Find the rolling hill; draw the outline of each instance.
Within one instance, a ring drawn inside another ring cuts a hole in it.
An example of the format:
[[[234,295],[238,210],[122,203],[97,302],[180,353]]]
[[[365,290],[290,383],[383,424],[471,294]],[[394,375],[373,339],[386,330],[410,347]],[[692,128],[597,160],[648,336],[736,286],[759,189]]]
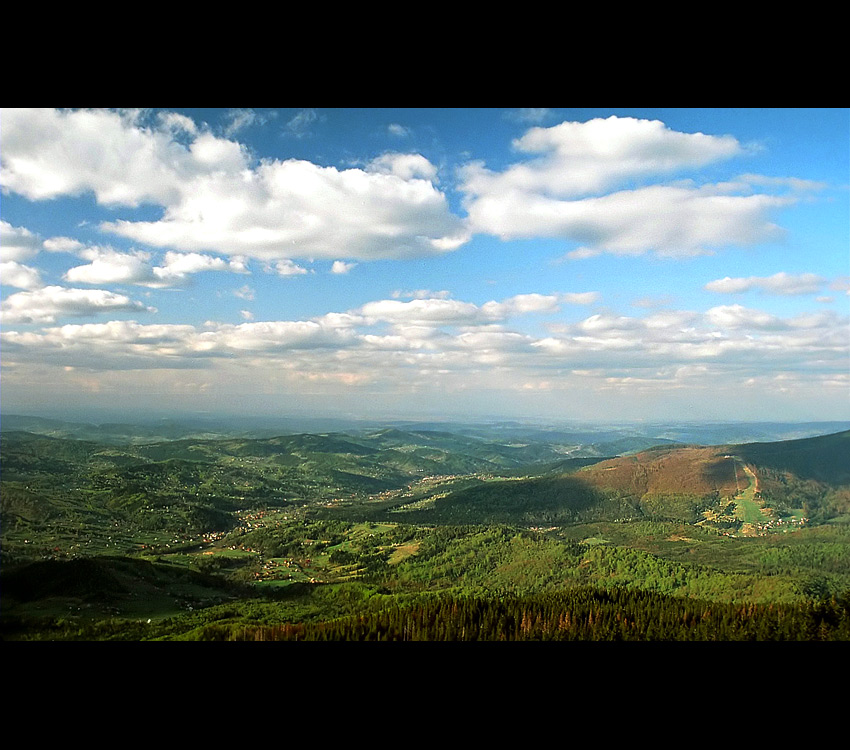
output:
[[[539,593],[589,586],[602,593],[610,587],[727,601],[824,601],[848,590],[850,531],[850,431],[778,442],[701,445],[663,444],[648,448],[634,435],[619,442],[623,456],[592,456],[606,444],[573,446],[510,434],[502,440],[437,430],[389,428],[351,433],[302,433],[267,437],[186,437],[158,442],[78,440],[6,429],[0,435],[3,626],[17,637],[35,633],[40,637],[145,638],[199,632],[222,635],[218,618],[235,616],[244,624],[268,618],[355,615],[442,594],[482,597]]]
[[[767,518],[786,517],[796,513],[820,522],[850,511],[850,468],[847,460],[850,435],[849,431],[831,435],[781,442],[712,446],[661,446],[634,454],[603,460],[571,472],[519,480],[494,482],[454,492],[415,514],[416,522],[465,523],[509,522],[534,524],[587,522],[593,520],[631,520],[646,518],[698,523],[708,512],[732,524],[736,518],[734,503],[749,502]]]

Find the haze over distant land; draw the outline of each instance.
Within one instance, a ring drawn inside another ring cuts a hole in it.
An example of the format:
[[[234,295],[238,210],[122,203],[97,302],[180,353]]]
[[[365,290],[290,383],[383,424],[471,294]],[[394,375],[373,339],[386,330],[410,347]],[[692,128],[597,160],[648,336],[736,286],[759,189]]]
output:
[[[323,417],[338,419],[483,420],[729,422],[850,421],[850,200],[850,109],[599,108],[145,109],[35,109],[0,109],[2,412],[96,421],[98,416]]]

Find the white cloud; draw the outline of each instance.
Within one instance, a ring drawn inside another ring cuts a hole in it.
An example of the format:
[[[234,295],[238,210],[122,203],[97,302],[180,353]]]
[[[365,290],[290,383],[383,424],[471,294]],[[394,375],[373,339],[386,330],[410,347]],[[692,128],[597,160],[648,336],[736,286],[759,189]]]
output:
[[[2,166],[0,172],[3,188],[34,200],[93,193],[99,204],[134,207],[149,202],[165,209],[161,220],[144,222],[121,219],[103,223],[100,228],[152,246],[191,252],[212,252],[256,258],[270,262],[295,258],[333,259],[341,254],[360,260],[428,255],[454,250],[469,239],[461,220],[450,212],[446,198],[432,182],[437,170],[419,155],[392,154],[377,160],[367,170],[324,167],[298,160],[253,162],[245,147],[201,129],[192,130],[181,118],[162,116],[149,123],[142,112],[94,110],[65,111],[39,108],[31,109],[4,109]],[[289,123],[298,130],[316,119],[307,109]],[[181,139],[176,138],[175,125],[180,125]]]
[[[738,294],[753,290],[782,295],[816,294],[827,282],[824,278],[812,273],[808,273],[796,275],[780,272],[768,277],[759,277],[733,278],[727,277],[710,282],[704,286],[706,290],[719,293]]]
[[[174,139],[173,120],[160,118],[155,125],[146,125],[139,111],[114,112],[103,110],[64,111],[46,108],[2,109],[3,135],[3,152],[0,156],[0,177],[4,190],[11,190],[34,201],[93,192],[100,204],[136,206],[146,201],[165,205],[179,199],[181,187],[194,179],[222,169],[236,170],[247,168],[247,155],[237,143],[218,139],[207,133],[198,134],[187,148]]]
[[[84,248],[84,244],[76,239],[65,237],[53,237],[44,241],[43,245],[44,249],[50,252],[76,252]]]
[[[382,321],[395,324],[414,325],[467,325],[476,323],[483,318],[480,308],[474,304],[447,299],[415,299],[409,302],[403,302],[396,300],[385,300],[370,302],[360,308],[357,312],[369,321],[376,322]]]
[[[426,289],[421,289],[417,290],[394,290],[391,295],[393,299],[398,299],[402,298],[411,299],[425,299],[429,298],[444,299],[451,297],[451,293],[446,290],[434,291]]]
[[[320,167],[305,161],[265,162],[255,170],[219,173],[196,181],[167,210],[162,220],[151,222],[118,221],[105,223],[101,228],[150,245],[190,251],[213,250],[271,261],[295,258],[335,259],[343,248],[346,256],[359,260],[428,255],[454,250],[468,239],[461,221],[450,213],[445,196],[428,180],[417,177],[428,170],[418,158],[404,163],[397,158],[388,167],[397,173],[369,172],[358,169],[338,170],[333,167]],[[409,174],[408,180],[396,173]]]
[[[471,195],[482,196],[497,193],[535,193],[567,198],[596,193],[635,177],[670,173],[687,168],[698,167],[743,153],[742,147],[733,137],[680,133],[667,128],[663,122],[611,117],[583,122],[565,122],[550,128],[534,127],[513,143],[519,152],[531,155],[534,159],[516,164],[501,173],[490,172],[481,165],[470,165],[465,171],[465,191]]]
[[[408,137],[410,134],[410,129],[404,126],[397,123],[391,123],[387,129],[389,134],[395,137],[403,138],[404,137]]]
[[[231,352],[251,352],[255,353],[274,352],[303,349],[344,347],[352,335],[348,329],[328,326],[316,321],[269,321],[267,322],[252,322],[235,325],[216,325],[213,330],[203,336],[209,341],[210,349],[224,350]]]
[[[248,260],[245,256],[234,255],[236,256],[231,256],[227,262],[227,270],[233,273],[242,274],[250,274],[251,272],[248,264]]]
[[[16,323],[51,323],[64,316],[83,316],[120,311],[151,312],[155,310],[125,296],[102,290],[89,290],[49,286],[38,290],[15,293],[3,300],[1,309],[3,324]]]
[[[469,207],[471,221],[477,229],[495,234],[506,240],[535,237],[554,237],[581,243],[584,247],[569,254],[572,259],[591,257],[603,251],[619,255],[640,255],[652,250],[669,257],[685,257],[709,253],[714,248],[731,244],[751,244],[780,237],[780,230],[766,219],[770,211],[787,204],[787,199],[773,196],[715,196],[686,188],[658,185],[580,200],[560,200],[536,193],[495,193],[475,200]]]
[[[20,262],[33,258],[41,250],[41,242],[38,237],[29,230],[23,227],[15,227],[5,221],[0,220],[0,261],[7,261]]]
[[[419,154],[388,153],[374,159],[368,166],[367,170],[374,173],[393,175],[405,181],[420,179],[433,182],[437,176],[437,168],[424,157]]]
[[[274,271],[280,276],[285,276],[303,275],[310,272],[305,268],[300,266],[289,260],[280,260],[274,266]]]
[[[225,259],[198,253],[188,253],[166,252],[161,266],[152,265],[150,253],[142,251],[119,252],[109,247],[89,247],[78,252],[79,256],[91,262],[87,264],[73,267],[66,272],[64,279],[69,282],[97,285],[112,284],[129,284],[157,288],[165,288],[186,284],[192,274],[207,271],[227,271],[239,273],[245,273],[244,263],[240,258]]]
[[[336,274],[347,274],[351,270],[358,264],[354,263],[348,263],[338,260],[333,262],[331,269],[331,273]]]
[[[670,329],[672,328],[684,331],[691,328],[699,318],[698,314],[690,311],[683,311],[669,310],[665,311],[656,312],[642,319],[647,329],[652,330]]]
[[[171,285],[184,283],[190,275],[205,271],[228,271],[241,273],[245,272],[243,263],[238,259],[227,261],[222,258],[198,253],[178,253],[169,251],[165,255],[163,266],[154,268],[153,274],[164,283]]]
[[[513,143],[516,149],[528,157],[500,172],[489,171],[482,163],[471,163],[460,171],[471,231],[496,235],[505,240],[544,237],[560,238],[581,245],[566,256],[572,259],[592,257],[604,252],[622,255],[639,255],[651,251],[671,257],[685,257],[709,253],[717,248],[734,244],[751,244],[777,238],[779,230],[769,219],[771,212],[794,201],[790,196],[760,194],[752,190],[757,181],[739,185],[697,186],[690,182],[625,186],[631,182],[663,178],[747,153],[734,137],[676,132],[657,121],[613,117],[585,122],[565,122],[550,128],[534,127]]]
[[[743,328],[760,329],[775,329],[783,327],[783,322],[775,316],[764,312],[747,308],[737,304],[714,307],[707,311],[705,316],[709,323],[722,328],[733,329]]]
[[[472,303],[449,299],[447,291],[438,295],[425,290],[414,292],[397,292],[393,294],[394,299],[370,302],[355,312],[371,322],[384,321],[395,325],[418,326],[478,326],[501,322],[514,317],[532,314],[557,313],[561,301],[573,304],[589,304],[599,298],[596,292],[585,293],[544,295],[535,293],[515,295],[502,301],[489,301],[479,306]],[[410,302],[398,301],[401,296],[412,297]]]
[[[797,392],[805,386],[816,396],[819,389],[847,387],[847,318],[828,312],[784,318],[740,306],[719,306],[704,312],[665,310],[640,318],[597,313],[575,323],[559,323],[542,339],[504,326],[505,317],[554,310],[560,295],[522,295],[482,305],[447,299],[379,300],[348,312],[326,314],[310,320],[250,321],[238,325],[209,322],[203,326],[145,325],[130,321],[48,327],[36,332],[2,331],[5,374],[27,371],[30,378],[37,367],[82,367],[103,383],[111,371],[205,369],[205,378],[220,378],[223,396],[237,383],[251,382],[264,393],[302,393],[324,382],[337,397],[345,393],[332,387],[357,388],[369,383],[382,394],[403,394],[415,389],[445,397],[471,388],[484,399],[525,389],[578,393],[588,397],[619,390],[669,396],[679,389],[691,400],[725,392],[733,393],[748,384],[756,384],[767,393],[774,385]]]
[[[631,318],[623,316],[615,316],[603,314],[595,314],[581,322],[577,327],[583,332],[595,334],[614,331],[622,331],[633,330],[641,326],[639,319]]]
[[[192,135],[198,134],[199,130],[195,122],[187,116],[171,112],[163,112],[158,115],[158,120],[165,129],[175,133],[184,133]]]
[[[492,301],[484,304],[481,308],[482,313],[490,320],[502,320],[513,316],[534,313],[553,313],[559,310],[559,297],[555,295],[545,295],[533,293],[516,295],[501,302]]]
[[[151,257],[149,253],[138,251],[125,253],[106,247],[91,247],[80,251],[79,255],[90,263],[73,267],[66,272],[64,279],[69,282],[98,285],[103,284],[151,284],[157,282],[149,262]]]
[[[12,261],[0,262],[0,283],[17,288],[30,290],[39,288],[43,285],[39,271],[35,268]]]

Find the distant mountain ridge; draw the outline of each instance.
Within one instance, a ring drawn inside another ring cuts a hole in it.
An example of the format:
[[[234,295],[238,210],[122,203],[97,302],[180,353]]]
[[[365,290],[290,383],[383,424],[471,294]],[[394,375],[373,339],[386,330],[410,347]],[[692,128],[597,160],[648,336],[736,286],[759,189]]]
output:
[[[161,442],[184,439],[218,439],[226,437],[258,439],[290,434],[385,435],[384,440],[403,439],[402,435],[417,435],[422,439],[475,439],[503,444],[532,442],[576,448],[598,446],[597,455],[612,455],[642,449],[654,444],[674,443],[712,445],[797,439],[833,433],[850,429],[849,421],[806,422],[646,423],[619,425],[576,423],[549,424],[513,421],[467,422],[440,422],[392,420],[380,421],[351,420],[314,417],[221,418],[179,417],[134,421],[84,422],[7,413],[0,414],[0,431],[20,430],[57,437],[91,440],[116,444]]]

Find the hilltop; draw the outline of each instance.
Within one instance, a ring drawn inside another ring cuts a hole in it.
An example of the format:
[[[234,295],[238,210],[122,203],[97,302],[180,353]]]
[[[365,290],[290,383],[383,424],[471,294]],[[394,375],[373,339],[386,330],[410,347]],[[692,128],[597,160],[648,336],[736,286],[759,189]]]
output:
[[[490,521],[537,524],[650,519],[661,519],[708,524],[722,529],[738,528],[755,520],[773,521],[795,517],[822,521],[850,512],[850,473],[847,461],[850,431],[830,435],[782,442],[711,446],[661,446],[628,455],[596,461],[588,466],[515,481],[503,481],[459,490],[435,501],[430,508],[416,512],[416,521],[484,523]]]

